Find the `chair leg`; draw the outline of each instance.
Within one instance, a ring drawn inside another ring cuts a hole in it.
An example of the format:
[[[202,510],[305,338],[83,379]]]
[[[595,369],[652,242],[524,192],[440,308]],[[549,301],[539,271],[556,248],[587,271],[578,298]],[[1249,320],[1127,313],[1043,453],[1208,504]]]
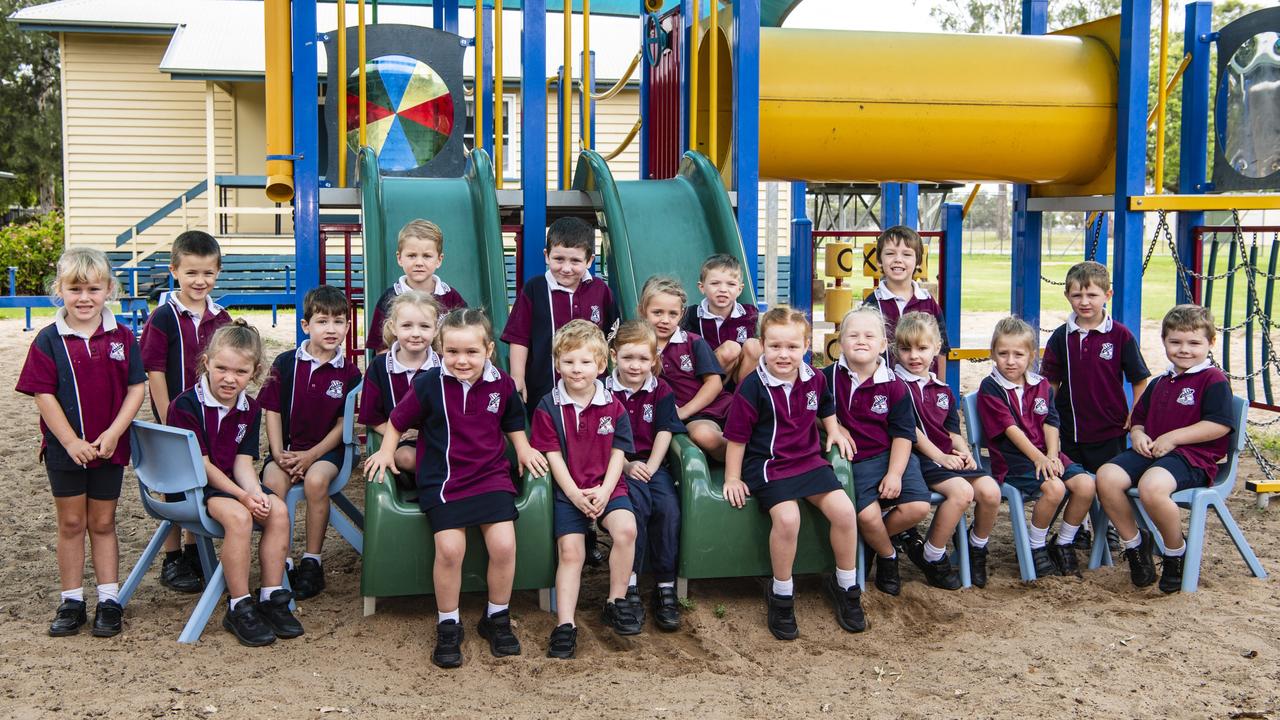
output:
[[[192,644],[197,642],[215,610],[226,593],[226,584],[222,566],[220,562],[213,571],[205,589],[179,637],[179,643]]]
[[[1031,555],[1024,504],[1020,491],[1008,485],[1003,485],[1001,489],[1008,505],[1012,533],[1021,577],[1024,582],[1033,582],[1036,578],[1034,564]]]
[[[972,588],[970,561],[968,543],[968,526],[966,518],[962,513],[954,535],[954,554],[957,559],[962,588]]]
[[[677,597],[681,599],[685,599],[688,598],[688,578],[682,577],[677,577],[676,583]],[[548,608],[549,610],[549,598],[548,600]]]
[[[1195,592],[1197,588],[1203,552],[1203,546],[1209,501],[1204,496],[1208,494],[1203,492],[1198,494],[1192,504],[1188,527],[1188,535],[1185,541],[1185,557],[1181,590],[1185,593]]]
[[[1095,497],[1089,513],[1094,534],[1089,563],[1089,570],[1097,569],[1103,565],[1112,565],[1113,563],[1106,537],[1106,531],[1110,522],[1098,501]]]
[[[122,607],[126,606],[160,551],[172,524],[169,520],[163,520],[157,530],[130,572],[119,593],[119,601]]]
[[[1130,497],[1131,503],[1136,510],[1141,523],[1151,534],[1153,538],[1156,551],[1162,555],[1166,553],[1167,549],[1164,543],[1163,538],[1155,526],[1141,501],[1135,497]]]
[[[373,596],[363,596],[363,616],[368,617],[376,613],[377,598]]]
[[[355,550],[359,554],[363,555],[363,534],[352,521],[335,507],[331,505],[329,515],[329,523]]]
[[[539,602],[539,607],[543,612],[554,613],[555,609],[554,602],[554,588],[541,588],[538,590]],[[682,578],[678,578],[677,583],[678,593],[682,579]],[[687,580],[684,587],[687,594]],[[681,597],[686,597],[686,595],[681,595]]]
[[[1265,579],[1268,575],[1235,521],[1226,504],[1214,503],[1213,508],[1249,569],[1256,578]]]
[[[354,505],[350,499],[341,492],[331,496],[331,501],[354,523],[356,527],[363,531],[364,527],[364,518],[362,512]]]
[[[865,592],[866,588],[866,577],[867,555],[866,547],[859,533],[857,544],[856,570],[857,574],[857,583],[861,591]]]
[[[197,549],[202,568],[202,573],[205,578],[211,578],[216,568],[220,564],[216,555],[212,539],[205,536],[197,536]]]

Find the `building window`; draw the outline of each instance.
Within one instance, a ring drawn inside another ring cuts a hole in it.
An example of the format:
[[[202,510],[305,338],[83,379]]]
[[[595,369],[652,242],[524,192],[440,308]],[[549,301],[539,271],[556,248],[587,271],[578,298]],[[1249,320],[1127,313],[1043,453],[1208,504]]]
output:
[[[515,181],[517,177],[517,169],[519,165],[519,133],[513,132],[512,122],[515,114],[516,94],[505,94],[503,100],[503,135],[505,139],[504,145],[503,166],[501,170],[504,180]],[[474,115],[474,102],[469,98],[466,102],[466,124],[464,138],[464,144],[468,151],[474,147],[475,138]]]

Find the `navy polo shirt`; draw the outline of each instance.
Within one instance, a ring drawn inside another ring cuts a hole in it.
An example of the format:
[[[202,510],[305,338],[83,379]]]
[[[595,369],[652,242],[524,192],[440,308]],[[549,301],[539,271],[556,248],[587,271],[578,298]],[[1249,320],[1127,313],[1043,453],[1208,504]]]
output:
[[[682,329],[677,329],[660,353],[662,368],[662,378],[671,386],[676,398],[677,406],[684,406],[702,389],[704,376],[715,374],[723,378],[724,372],[708,343],[700,336]],[[723,390],[720,395],[697,414],[720,419],[726,418],[733,396]]]
[[[1186,427],[1201,421],[1210,421],[1236,430],[1236,419],[1232,411],[1232,391],[1227,377],[1207,361],[1176,375],[1172,366],[1164,373],[1152,380],[1134,408],[1132,425],[1143,427],[1144,432],[1154,440],[1168,432]],[[1211,484],[1216,475],[1218,462],[1226,456],[1229,448],[1229,434],[1217,439],[1201,443],[1178,446],[1171,452],[1183,458],[1193,467],[1204,470]]]
[[[409,389],[416,374],[441,365],[440,358],[433,349],[428,349],[428,355],[422,366],[416,369],[403,365],[397,360],[398,342],[394,342],[387,352],[377,355],[369,365],[366,373],[357,420],[368,427],[377,427],[387,422],[396,405]]]
[[[231,408],[219,404],[208,386],[206,377],[202,376],[192,388],[182,393],[171,402],[168,413],[168,425],[193,431],[198,441],[201,454],[234,482],[233,469],[236,456],[247,455],[256,460],[259,455],[259,440],[261,420],[261,409],[258,402],[242,391]]]
[[[200,319],[180,304],[174,293],[170,294],[149,317],[140,337],[143,367],[146,372],[163,372],[169,396],[171,400],[196,383],[198,361],[215,331],[233,320],[227,312],[211,300],[207,300],[207,309]]]
[[[941,381],[932,372],[926,377],[915,376],[899,364],[895,369],[895,374],[904,382],[915,413],[918,428],[924,431],[927,438],[944,454],[951,454],[954,449],[951,433],[959,434],[961,430],[957,401],[949,386]]]
[[[512,379],[487,361],[480,377],[474,383],[464,383],[441,366],[417,373],[408,392],[399,400],[390,416],[391,423],[400,433],[417,428],[417,480],[420,507],[425,511],[443,504],[491,492],[515,493],[511,466],[506,455],[506,434],[524,430],[524,408]]]
[[[1019,397],[1019,389],[994,370],[979,387],[978,414],[986,438],[994,477],[1002,483],[1008,474],[1023,476],[1035,476],[1035,464],[1018,449],[1004,433],[1009,428],[1017,426],[1037,449],[1046,452],[1045,426],[1060,428],[1060,420],[1055,407],[1052,388],[1044,378],[1032,372],[1026,373],[1026,382]],[[1060,451],[1059,458],[1065,468],[1072,461]]]
[[[686,427],[678,417],[674,394],[669,385],[652,374],[640,389],[633,391],[621,384],[616,371],[605,379],[605,387],[626,407],[632,432],[634,449],[628,456],[629,460],[648,461],[657,433],[663,431],[678,433],[686,433]]]
[[[16,386],[17,391],[28,395],[45,394],[54,395],[72,428],[80,438],[92,443],[116,420],[130,386],[146,382],[140,351],[131,330],[117,323],[110,310],[104,310],[100,326],[89,337],[75,331],[65,322],[66,308],[59,308],[54,323],[41,330],[30,347]],[[80,468],[41,419],[41,453],[48,468],[54,470],[70,470]],[[87,467],[99,467],[106,464],[127,465],[131,459],[128,431],[121,437],[111,458],[92,460]]]
[[[281,414],[285,450],[306,451],[319,444],[342,418],[346,396],[360,384],[360,373],[354,363],[347,362],[341,345],[331,360],[321,363],[308,352],[309,340],[297,349],[280,354],[274,361],[267,381],[259,392],[258,400],[262,409]]]
[[[389,313],[391,301],[396,297],[412,289],[408,284],[406,276],[402,276],[379,297],[370,320],[369,332],[366,341],[366,349],[378,353],[385,349],[383,338],[382,327]],[[441,307],[443,314],[455,309],[467,307],[467,303],[458,291],[450,286],[440,276],[435,276],[436,283],[432,295],[434,299]]]
[[[841,356],[837,362],[826,367],[822,371],[832,389],[839,421],[849,432],[856,446],[854,463],[869,459],[889,450],[893,439],[902,438],[914,443],[916,439],[916,419],[906,385],[889,370],[883,360],[869,379],[863,380],[852,371]]]
[[[679,326],[687,331],[700,335],[711,345],[718,348],[724,343],[731,341],[741,344],[757,335],[758,311],[755,306],[736,303],[727,318],[720,317],[709,309],[708,301],[704,299],[700,304],[688,306]]]
[[[1059,384],[1056,400],[1056,408],[1061,420],[1064,438],[1083,443],[1101,442],[1124,436],[1129,413],[1128,401],[1124,393],[1123,382],[1137,383],[1151,376],[1135,339],[1126,327],[1107,316],[1099,327],[1092,330],[1085,330],[1076,325],[1076,314],[1071,313],[1065,324],[1056,329],[1046,345],[1040,373],[1047,379]]]
[[[901,317],[910,312],[924,312],[935,317],[938,323],[942,344],[940,356],[944,358],[949,349],[945,317],[940,306],[927,290],[917,282],[913,281],[913,295],[905,300],[894,295],[883,282],[879,283],[869,297],[864,301],[864,305],[872,305],[879,309],[884,318],[887,338],[893,339],[897,323]]]
[[[792,478],[829,465],[822,453],[817,424],[819,418],[831,417],[836,410],[825,376],[806,365],[800,366],[796,380],[792,383],[785,382],[772,375],[762,362],[754,372],[742,381],[733,397],[724,432],[725,440],[745,444],[743,479],[753,483],[759,480],[768,483]]]
[[[606,390],[603,383],[597,379],[592,400],[586,407],[579,407],[569,396],[561,382],[540,401],[533,415],[531,446],[542,452],[561,452],[575,485],[584,490],[602,485],[612,451],[618,448],[626,453],[635,452],[628,412],[623,403]],[[627,495],[626,476],[620,478],[608,500]]]

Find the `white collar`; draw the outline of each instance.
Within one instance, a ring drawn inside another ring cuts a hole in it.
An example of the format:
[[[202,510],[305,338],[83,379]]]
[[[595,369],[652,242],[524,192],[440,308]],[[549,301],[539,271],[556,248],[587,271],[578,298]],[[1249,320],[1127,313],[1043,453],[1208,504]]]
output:
[[[1077,323],[1077,315],[1074,311],[1068,315],[1066,323],[1069,333],[1079,332],[1086,334],[1091,331],[1080,327]],[[1091,330],[1103,333],[1108,333],[1112,331],[1114,324],[1112,317],[1104,309],[1104,319],[1101,324]]]
[[[878,365],[871,378],[872,382],[877,384],[889,381],[893,379],[894,375],[887,367],[883,359],[879,359]],[[842,353],[837,362],[837,366],[841,368],[852,378],[858,380],[858,385],[863,382],[847,363]]]
[[[493,365],[491,361],[486,360],[481,376],[480,380],[486,382],[492,382],[500,379],[500,371]],[[442,375],[452,377],[465,385],[469,386],[474,383],[467,383],[458,378],[446,367],[441,364]]]
[[[806,382],[814,376],[814,371],[807,364],[803,363],[799,366],[797,380],[789,382],[781,379],[771,373],[762,361],[757,367],[757,372],[761,380],[766,386],[775,387],[793,386],[797,382]]]
[[[916,375],[908,370],[901,364],[897,364],[894,369],[894,373],[904,381],[924,385],[931,383],[942,385],[943,384],[932,370],[925,376]]]
[[[428,353],[424,362],[420,368],[412,368],[400,363],[396,357],[396,353],[399,348],[398,341],[394,341],[387,353],[387,372],[393,374],[414,373],[436,367],[441,366],[441,361],[439,356],[432,347],[428,347]]]
[[[572,399],[564,385],[563,378],[557,382],[552,394],[554,403],[561,406],[572,404],[580,410],[586,409],[586,406],[582,406]],[[589,405],[594,405],[601,406],[609,404],[610,400],[610,395],[606,390],[603,382],[598,379],[594,381],[594,393]]]
[[[1006,379],[997,369],[993,369],[991,375],[1001,387],[1007,390],[1014,390],[1023,387],[1015,384]],[[1032,387],[1038,385],[1043,378],[1039,375],[1029,370],[1027,370],[1025,380],[1025,387]]]
[[[610,375],[606,377],[605,383],[606,389],[613,391],[623,391],[628,399],[636,392],[652,392],[657,388],[658,382],[657,377],[650,373],[647,379],[638,390],[633,390],[624,385],[620,380],[617,374],[616,368]]]
[[[716,314],[709,309],[708,299],[704,298],[697,307],[696,313],[699,319],[713,319],[719,322],[727,319]],[[734,305],[728,317],[733,318],[741,317],[746,314],[745,308],[742,304],[735,301]]]
[[[435,286],[431,294],[434,296],[444,296],[453,289],[441,278],[433,275],[435,281]],[[395,295],[401,295],[413,289],[408,283],[406,275],[402,275],[393,285]]]
[[[204,406],[217,409],[224,413],[230,410],[230,408],[218,401],[208,384],[208,375],[206,373],[201,375],[195,389],[197,397]],[[235,403],[236,409],[243,411],[248,411],[250,406],[248,400],[247,391],[242,390],[239,394]]]
[[[344,348],[341,344],[336,348],[334,357],[327,361],[321,362],[308,351],[309,339],[298,346],[296,353],[296,358],[319,365],[330,364],[336,368],[343,368],[345,364]]]
[[[1208,369],[1212,366],[1212,362],[1207,357],[1206,360],[1190,368],[1180,375],[1191,375]],[[1172,377],[1177,377],[1176,367],[1171,363],[1166,370],[1166,374]]]
[[[549,290],[573,293],[578,289],[593,279],[591,273],[589,266],[584,272],[577,288],[570,289],[560,285],[553,275],[550,270],[545,271],[544,276]]]
[[[66,321],[67,313],[65,306],[58,308],[55,314],[55,323],[59,336],[74,336],[89,339],[93,333],[87,335],[75,330]],[[103,331],[107,333],[115,331],[117,327],[117,322],[113,312],[104,306],[101,313]]]
[[[892,300],[904,300],[888,289],[887,284],[882,280],[876,287],[874,294],[878,299],[887,301]],[[918,282],[913,280],[912,282],[914,298],[920,300],[926,300],[931,297],[927,290],[922,287]]]
[[[171,304],[176,312],[192,317],[194,317],[194,313],[183,305],[177,298],[177,292],[166,292],[164,296],[163,301]],[[205,316],[216,315],[223,312],[224,308],[213,301],[211,297],[206,296],[206,309]]]
[[[678,327],[669,339],[668,344],[674,343],[677,344],[681,344],[688,341],[688,333],[682,328]]]

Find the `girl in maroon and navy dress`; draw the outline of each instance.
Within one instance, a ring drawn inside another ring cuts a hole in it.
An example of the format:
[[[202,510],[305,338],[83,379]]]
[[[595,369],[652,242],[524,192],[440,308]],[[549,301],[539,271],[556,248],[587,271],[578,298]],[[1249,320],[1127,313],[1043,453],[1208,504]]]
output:
[[[118,324],[113,313],[104,306],[117,288],[107,258],[101,251],[87,248],[70,248],[60,257],[52,290],[60,304],[53,323],[40,331],[31,345],[15,389],[34,398],[40,415],[41,443],[40,456],[45,464],[54,498],[58,529],[57,556],[62,589],[60,605],[48,632],[55,637],[75,634],[88,621],[83,597],[84,537],[87,529],[92,545],[98,599],[92,631],[95,636],[108,637],[121,632],[123,610],[118,601],[118,547],[115,516],[125,466],[130,462],[129,426],[145,398],[145,378],[139,348],[130,329]]]
[[[490,321],[480,309],[458,309],[443,317],[438,335],[443,365],[416,373],[409,391],[399,398],[390,416],[382,446],[365,463],[366,476],[380,482],[383,472],[394,468],[394,453],[403,432],[417,428],[417,478],[420,505],[434,533],[435,554],[433,580],[438,609],[437,640],[431,661],[442,668],[462,665],[461,645],[464,634],[458,611],[467,528],[478,527],[484,537],[489,563],[487,579],[489,602],[477,632],[489,641],[493,656],[520,655],[521,646],[512,629],[509,606],[514,577],[516,553],[514,521],[517,515],[512,469],[506,455],[507,440],[514,446],[520,469],[539,475],[547,474],[546,460],[530,447],[525,431],[524,408],[513,380],[489,361],[495,348]]]

